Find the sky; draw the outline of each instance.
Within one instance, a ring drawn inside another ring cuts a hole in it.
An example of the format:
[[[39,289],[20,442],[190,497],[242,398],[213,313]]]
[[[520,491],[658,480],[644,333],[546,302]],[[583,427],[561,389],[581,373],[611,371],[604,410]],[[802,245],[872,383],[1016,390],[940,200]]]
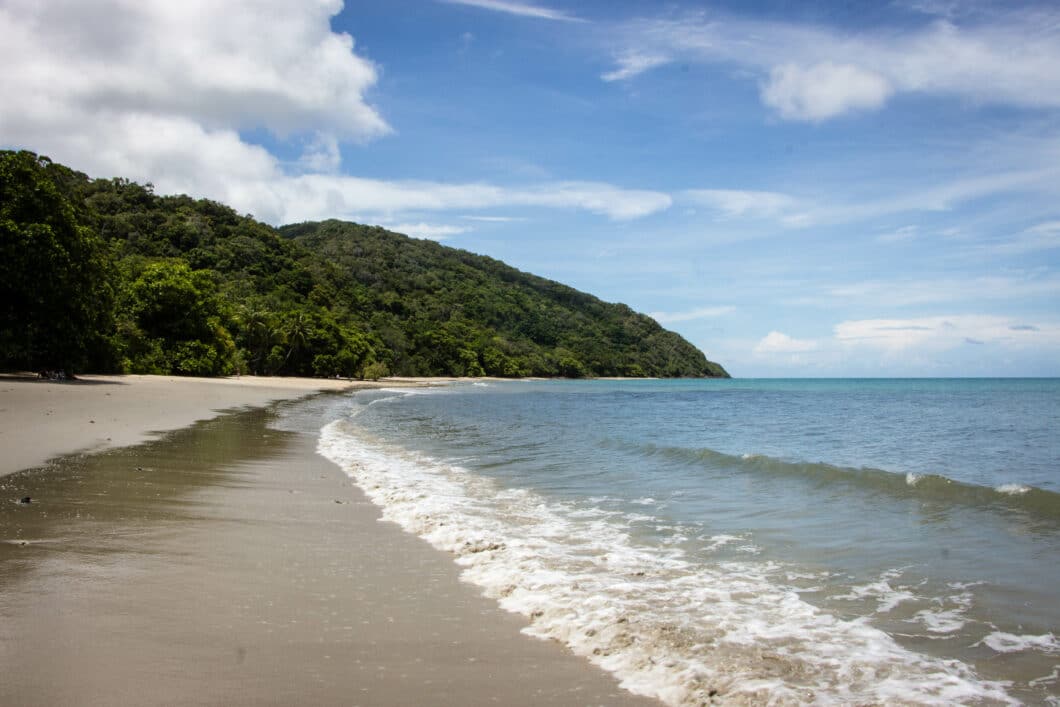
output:
[[[218,200],[274,225],[333,217],[374,224],[485,255],[650,314],[738,376],[1058,376],[1060,366],[1060,5],[970,0],[663,2],[612,0],[181,0],[0,0],[0,147],[32,150],[98,178],[119,176],[153,184],[158,194],[181,193]]]

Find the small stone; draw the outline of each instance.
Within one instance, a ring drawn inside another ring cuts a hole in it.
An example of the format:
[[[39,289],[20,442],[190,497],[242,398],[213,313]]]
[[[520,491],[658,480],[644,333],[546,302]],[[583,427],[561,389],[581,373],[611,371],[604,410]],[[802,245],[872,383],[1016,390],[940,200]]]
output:
[[[32,498],[30,496],[26,496],[22,498],[21,497],[20,502],[21,504],[26,505],[30,504],[32,502]]]

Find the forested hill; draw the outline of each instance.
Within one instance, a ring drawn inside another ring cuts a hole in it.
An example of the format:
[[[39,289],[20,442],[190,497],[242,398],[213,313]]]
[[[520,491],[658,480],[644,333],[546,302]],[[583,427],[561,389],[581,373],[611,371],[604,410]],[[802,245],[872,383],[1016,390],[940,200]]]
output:
[[[94,179],[29,152],[0,151],[0,368],[86,370],[213,375],[234,373],[376,377],[385,375],[608,376],[727,376],[726,372],[681,337],[631,309],[516,270],[496,260],[372,227],[337,221],[298,224],[275,229],[213,201],[154,194],[152,188],[122,179]]]
[[[380,337],[387,350],[395,353],[400,370],[460,370],[503,376],[538,375],[587,376],[725,376],[725,372],[684,339],[624,305],[608,303],[564,285],[517,270],[497,260],[426,240],[414,239],[379,228],[334,220],[281,227],[280,232],[336,266],[361,293],[360,311],[367,313],[366,328]]]

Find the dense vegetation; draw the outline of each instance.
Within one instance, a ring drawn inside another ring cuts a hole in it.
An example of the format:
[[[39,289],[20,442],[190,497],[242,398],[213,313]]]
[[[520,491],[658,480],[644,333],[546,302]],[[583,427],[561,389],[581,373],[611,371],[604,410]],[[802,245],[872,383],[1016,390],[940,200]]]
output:
[[[378,377],[385,375],[608,376],[725,376],[725,371],[682,338],[622,304],[610,304],[557,283],[517,271],[496,260],[371,227],[335,221],[300,224],[275,229],[213,201],[154,194],[152,188],[122,179],[93,179],[30,152],[0,152],[0,368],[89,370],[198,375],[258,374]]]

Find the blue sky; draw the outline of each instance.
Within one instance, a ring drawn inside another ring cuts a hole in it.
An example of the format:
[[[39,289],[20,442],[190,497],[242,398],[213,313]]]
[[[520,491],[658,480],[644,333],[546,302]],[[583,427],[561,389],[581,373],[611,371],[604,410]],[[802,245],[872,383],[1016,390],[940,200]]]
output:
[[[652,314],[739,376],[1060,375],[1060,10],[1053,4],[934,0],[879,2],[603,2],[492,0],[129,2],[118,0],[0,1],[0,129],[0,146],[33,149],[95,176],[124,176],[154,183],[160,193],[182,192],[218,199],[274,224],[331,217],[369,222],[481,253]]]

